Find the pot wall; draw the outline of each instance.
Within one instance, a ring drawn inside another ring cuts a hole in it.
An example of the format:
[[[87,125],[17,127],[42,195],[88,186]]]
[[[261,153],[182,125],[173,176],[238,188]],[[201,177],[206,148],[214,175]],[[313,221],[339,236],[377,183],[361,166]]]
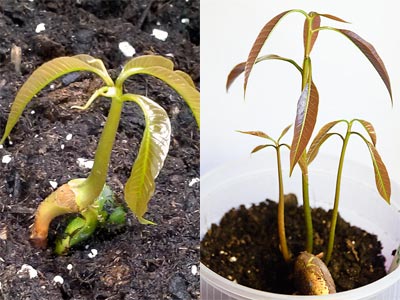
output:
[[[249,158],[221,168],[201,178],[201,217],[200,222],[201,238],[212,223],[218,223],[223,214],[231,208],[242,204],[249,205],[260,202],[266,198],[277,199],[277,180],[275,162],[272,155],[264,155],[260,153]],[[342,181],[341,198],[339,211],[344,219],[372,233],[377,234],[383,246],[383,253],[386,258],[386,266],[388,270],[392,260],[392,251],[400,245],[400,197],[400,188],[392,182],[392,205],[388,205],[379,195],[375,188],[374,173],[372,168],[345,161]],[[400,299],[400,269],[398,268],[384,278],[364,287],[350,291],[322,297],[278,295],[254,290],[234,283],[218,275],[201,264],[201,299],[251,299],[255,300],[260,299],[266,300],[271,299],[362,299]],[[337,158],[321,157],[315,160],[310,168],[310,200],[313,207],[331,208],[333,204]],[[291,178],[286,177],[285,184],[285,193],[293,192],[301,196],[301,178],[299,170],[295,170]]]

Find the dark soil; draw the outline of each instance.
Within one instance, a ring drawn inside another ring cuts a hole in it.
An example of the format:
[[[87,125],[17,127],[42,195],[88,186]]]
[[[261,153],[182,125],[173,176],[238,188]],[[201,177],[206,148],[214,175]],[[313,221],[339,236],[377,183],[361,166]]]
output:
[[[296,292],[291,274],[293,269],[284,262],[278,244],[276,212],[278,204],[268,200],[248,209],[243,206],[231,210],[224,215],[219,225],[213,224],[201,242],[201,261],[212,270],[225,277],[240,284],[261,290],[284,294],[292,294]],[[381,245],[376,236],[368,233],[361,229],[351,225],[339,217],[337,224],[334,252],[329,267],[331,273],[336,285],[337,292],[353,289],[367,284],[377,280],[386,274],[384,265],[385,259],[381,254]],[[289,248],[294,255],[304,250],[305,233],[302,207],[292,206],[286,207],[286,232]],[[318,208],[313,210],[314,241],[315,245],[314,252],[319,253],[325,250],[330,224],[330,213]]]
[[[77,112],[69,108],[73,105],[83,105],[100,83],[99,79],[87,74],[83,74],[76,78],[56,81],[53,88],[47,88],[30,103],[0,153],[0,159],[7,155],[11,157],[10,163],[0,163],[0,299],[199,299],[199,276],[197,271],[199,256],[199,183],[189,184],[194,178],[199,178],[199,131],[188,107],[170,88],[151,78],[140,76],[128,81],[125,88],[132,93],[143,94],[155,100],[168,111],[171,120],[173,133],[169,155],[157,180],[156,190],[145,217],[157,223],[156,227],[141,225],[130,213],[125,228],[111,231],[102,230],[84,244],[71,250],[68,256],[56,257],[51,250],[55,235],[61,232],[65,217],[52,223],[48,250],[34,249],[29,242],[29,227],[32,223],[34,212],[40,202],[54,190],[48,181],[56,181],[59,186],[72,178],[87,177],[89,170],[77,165],[77,158],[92,159],[110,104],[108,99],[98,99],[87,112]],[[0,131],[3,132],[10,105],[18,89],[35,68],[53,57],[85,53],[102,59],[114,78],[127,59],[118,48],[119,42],[128,41],[136,50],[137,55],[153,53],[170,56],[176,68],[189,73],[199,88],[199,0],[181,1],[155,0],[67,0],[63,1],[49,0],[20,1],[0,0]],[[144,121],[141,111],[133,105],[125,105],[110,165],[108,182],[117,194],[117,200],[123,204],[123,185],[127,179],[142,136]],[[10,50],[13,44],[22,48],[22,75],[16,73],[10,59]],[[169,32],[166,42],[151,35],[154,27]],[[38,271],[37,277],[30,279],[28,273],[20,270],[25,263]],[[41,23],[45,23],[45,31],[35,34],[35,27]],[[92,259],[87,256],[95,248],[99,254]],[[58,275],[64,279],[62,284],[52,280]],[[189,18],[189,23],[182,22],[182,18]],[[71,141],[65,138],[72,133]]]

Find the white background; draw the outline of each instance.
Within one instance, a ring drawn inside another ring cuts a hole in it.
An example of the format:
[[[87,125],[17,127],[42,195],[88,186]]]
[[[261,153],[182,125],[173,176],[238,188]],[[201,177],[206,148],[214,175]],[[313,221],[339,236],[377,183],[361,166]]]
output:
[[[253,147],[264,142],[262,139],[238,133],[234,130],[261,130],[277,138],[283,128],[294,122],[297,102],[301,91],[301,77],[291,64],[279,61],[266,61],[255,66],[250,77],[245,101],[243,97],[243,75],[236,80],[227,94],[225,90],[226,77],[234,65],[245,60],[252,45],[261,28],[273,17],[283,11],[297,8],[301,10],[332,14],[352,23],[345,24],[323,18],[321,25],[350,29],[374,45],[385,64],[391,80],[394,103],[392,108],[388,92],[379,75],[359,49],[341,34],[330,31],[321,31],[311,54],[313,66],[313,78],[320,95],[319,113],[314,135],[326,123],[333,120],[360,118],[370,121],[375,127],[378,139],[377,148],[387,166],[392,181],[400,182],[400,25],[399,8],[395,1],[317,1],[217,0],[201,0],[201,7],[201,171],[202,175],[222,164],[248,156]],[[303,55],[303,31],[304,15],[293,13],[284,18],[275,29],[261,51],[261,55],[272,53],[295,59],[301,66]],[[368,150],[358,137],[353,136],[349,144],[346,159],[372,166]],[[339,156],[341,141],[333,138],[323,145],[320,152]],[[285,141],[290,144],[293,130],[288,133]],[[267,152],[254,155],[274,155]]]

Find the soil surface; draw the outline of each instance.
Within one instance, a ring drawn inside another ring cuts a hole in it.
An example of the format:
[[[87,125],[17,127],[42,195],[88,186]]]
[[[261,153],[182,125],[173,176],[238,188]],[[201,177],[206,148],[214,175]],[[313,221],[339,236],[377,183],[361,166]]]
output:
[[[224,215],[219,225],[213,224],[201,242],[201,261],[212,270],[225,277],[240,284],[261,290],[284,294],[296,294],[292,276],[292,266],[288,266],[284,261],[280,252],[278,244],[276,212],[277,212],[277,203],[267,200],[259,205],[252,205],[248,210],[243,206],[231,210]],[[385,259],[381,254],[381,245],[376,236],[368,233],[361,229],[351,225],[339,217],[337,222],[335,244],[331,262],[328,266],[336,285],[337,292],[353,289],[367,284],[377,280],[386,274],[384,265]],[[289,248],[294,255],[304,250],[305,233],[303,208],[296,205],[286,206],[285,211],[286,232]],[[330,225],[331,211],[327,212],[320,208],[315,208],[313,212],[314,240],[314,253],[319,253],[325,250]]]
[[[71,110],[71,105],[83,105],[101,82],[94,76],[83,73],[79,77],[74,76],[55,81],[53,85],[42,92],[30,103],[0,153],[0,173],[0,299],[199,299],[198,263],[199,259],[199,183],[193,180],[199,178],[199,131],[190,110],[176,93],[157,80],[142,75],[131,79],[124,86],[129,92],[146,95],[155,100],[168,111],[172,125],[172,137],[169,155],[157,180],[157,187],[145,218],[157,222],[156,226],[142,225],[129,213],[126,226],[117,230],[101,230],[81,246],[72,249],[67,256],[56,257],[51,250],[56,234],[62,232],[67,218],[60,218],[52,223],[48,250],[34,249],[29,242],[29,227],[32,223],[35,210],[41,201],[54,190],[49,181],[57,182],[58,187],[73,178],[86,177],[90,170],[77,164],[78,158],[92,159],[110,104],[108,99],[99,99],[85,112]],[[35,68],[54,57],[84,53],[102,59],[113,78],[119,73],[123,64],[128,60],[117,47],[120,42],[127,41],[135,48],[137,55],[154,53],[171,57],[176,68],[189,73],[199,88],[199,0],[174,1],[162,0],[67,0],[63,1],[49,0],[0,0],[0,132],[4,130],[10,105],[22,84]],[[109,169],[108,183],[117,194],[117,201],[123,203],[122,192],[140,143],[144,127],[144,119],[140,110],[133,104],[125,105]],[[10,54],[13,43],[22,49],[21,75],[14,70]],[[168,37],[164,42],[151,34],[154,27],[168,32]],[[34,31],[39,23],[44,23],[45,30],[39,33]],[[87,255],[97,249],[97,254],[93,259]],[[59,276],[64,280],[55,283],[55,276]],[[30,279],[29,267],[32,275],[38,275]]]

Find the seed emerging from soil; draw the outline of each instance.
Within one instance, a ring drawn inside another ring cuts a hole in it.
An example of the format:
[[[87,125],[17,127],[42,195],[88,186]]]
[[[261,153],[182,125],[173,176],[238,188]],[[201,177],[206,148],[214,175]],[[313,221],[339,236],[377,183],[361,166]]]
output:
[[[322,260],[318,257],[306,252],[302,252],[296,259],[294,269],[295,283],[299,293],[305,295],[318,295],[331,294],[336,293],[335,285],[332,277],[327,267]]]

